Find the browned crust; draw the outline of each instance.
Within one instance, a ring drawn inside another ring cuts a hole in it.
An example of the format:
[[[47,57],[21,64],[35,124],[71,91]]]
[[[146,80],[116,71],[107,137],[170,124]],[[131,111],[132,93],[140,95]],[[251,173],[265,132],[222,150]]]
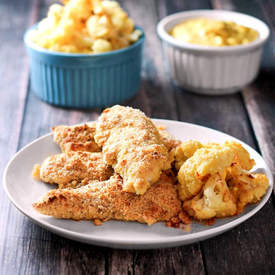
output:
[[[126,192],[122,190],[122,178],[118,175],[114,175],[107,181],[102,182],[94,181],[87,185],[77,189],[59,189],[49,191],[43,199],[33,204],[33,207],[42,214],[49,215],[58,218],[81,220],[93,220],[97,219],[104,221],[112,219],[127,221],[136,221],[150,225],[160,221],[167,221],[171,218],[177,215],[181,208],[181,203],[178,198],[176,189],[172,179],[163,174],[160,181],[149,188],[147,192],[142,196]]]
[[[96,125],[95,121],[91,123],[87,123],[73,126],[65,126],[63,125],[52,127],[52,129],[54,136],[54,140],[61,148],[62,152],[76,151],[98,152],[102,150],[97,144],[94,139]]]
[[[78,152],[70,151],[72,152],[68,152],[59,154],[48,157],[42,164],[40,168],[40,179],[45,182],[58,184],[60,188],[71,187],[75,188],[87,184],[89,180],[96,180],[103,181],[109,179],[113,173],[113,169],[104,162],[103,159],[102,153]]]
[[[139,194],[144,194],[149,187],[159,179],[162,170],[169,169],[172,161],[167,148],[164,144],[156,127],[152,121],[141,111],[133,108],[116,105],[111,108],[105,109],[99,118],[97,123],[95,139],[99,146],[102,146],[102,151],[104,155],[104,160],[113,167],[116,173],[120,174],[123,179],[123,190]]]

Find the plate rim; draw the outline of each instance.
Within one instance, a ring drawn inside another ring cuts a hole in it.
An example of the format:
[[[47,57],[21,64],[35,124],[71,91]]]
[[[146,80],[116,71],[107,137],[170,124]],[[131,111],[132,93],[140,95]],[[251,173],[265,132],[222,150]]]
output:
[[[14,199],[8,188],[8,184],[7,175],[11,165],[23,151],[30,147],[35,143],[54,135],[51,133],[46,134],[34,140],[23,147],[17,152],[13,156],[6,165],[3,175],[3,184],[4,190],[11,203],[24,215],[30,219],[30,220],[44,228],[54,233],[70,239],[86,243],[99,245],[101,246],[127,248],[131,247],[138,248],[143,248],[143,249],[155,247],[156,248],[177,246],[195,242],[213,237],[231,229],[247,220],[257,213],[267,202],[271,195],[273,188],[273,177],[270,169],[261,155],[252,147],[240,140],[226,133],[207,127],[196,124],[176,120],[158,119],[151,118],[152,120],[158,123],[163,123],[168,125],[170,123],[177,123],[192,127],[203,128],[206,130],[216,132],[228,136],[229,139],[238,141],[243,145],[253,151],[253,153],[260,157],[266,167],[265,169],[269,182],[269,188],[267,192],[258,204],[248,212],[238,218],[213,228],[206,229],[206,230],[183,235],[167,237],[159,237],[153,240],[147,239],[145,240],[113,239],[109,237],[101,236],[99,237],[64,229],[56,225],[49,224],[48,222],[38,219],[27,213]]]

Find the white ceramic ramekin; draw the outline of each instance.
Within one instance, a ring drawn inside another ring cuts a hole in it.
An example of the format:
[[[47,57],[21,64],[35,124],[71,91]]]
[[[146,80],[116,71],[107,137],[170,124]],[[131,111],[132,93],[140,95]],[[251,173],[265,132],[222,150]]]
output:
[[[157,32],[163,43],[163,47],[170,69],[172,77],[178,85],[197,93],[213,95],[234,93],[253,81],[257,75],[259,70],[263,46],[269,35],[269,29],[266,24],[256,18],[243,14],[229,11],[213,10],[196,10],[177,13],[166,17],[159,22],[157,28]],[[195,45],[174,39],[169,33],[172,27],[186,20],[197,17],[212,18],[227,21],[233,21],[239,24],[255,29],[259,34],[259,38],[252,42],[245,45],[219,47]]]

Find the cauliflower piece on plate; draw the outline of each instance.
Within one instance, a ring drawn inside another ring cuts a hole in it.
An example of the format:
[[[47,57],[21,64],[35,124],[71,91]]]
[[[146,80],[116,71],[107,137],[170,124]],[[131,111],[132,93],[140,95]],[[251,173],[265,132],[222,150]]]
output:
[[[230,190],[232,194],[233,194],[237,201],[238,213],[241,213],[247,204],[256,203],[264,196],[267,191],[269,185],[266,175],[257,173],[251,173],[243,169],[238,164],[234,164],[228,169],[227,176],[227,182]]]
[[[195,152],[193,156],[186,160],[180,169],[178,174],[179,188],[179,194],[181,199],[184,200],[192,198],[194,195],[198,194],[202,187],[208,179],[212,175],[216,173],[221,172],[226,168],[230,166],[233,160],[234,154],[232,150],[228,146],[217,148],[203,148],[199,149]]]
[[[201,220],[226,217],[241,213],[247,204],[258,202],[264,195],[269,187],[266,175],[249,172],[255,163],[245,148],[240,144],[234,141],[228,141],[221,145],[213,143],[204,144],[202,148],[196,150],[191,157],[186,160],[181,167],[178,175],[178,179],[180,183],[179,188],[180,197],[184,202],[183,207],[188,214],[196,219]]]
[[[203,190],[197,195],[193,198],[184,202],[183,206],[185,211],[191,216],[199,220],[203,220],[213,218],[215,217],[220,218],[235,215],[237,211],[237,207],[236,205],[234,196],[230,192],[225,180],[225,173],[224,172],[220,173],[217,173],[209,178],[203,187]]]
[[[254,160],[250,158],[250,156],[248,152],[240,143],[233,141],[226,141],[224,145],[229,147],[230,148],[231,148],[235,155],[233,160],[234,162],[239,164],[241,168],[245,169],[246,170],[251,170],[255,164],[255,162]]]
[[[176,148],[175,155],[176,162],[175,163],[175,167],[178,171],[182,165],[188,158],[192,157],[195,152],[196,151],[204,146],[198,141],[194,140],[190,140],[183,142],[181,145]]]

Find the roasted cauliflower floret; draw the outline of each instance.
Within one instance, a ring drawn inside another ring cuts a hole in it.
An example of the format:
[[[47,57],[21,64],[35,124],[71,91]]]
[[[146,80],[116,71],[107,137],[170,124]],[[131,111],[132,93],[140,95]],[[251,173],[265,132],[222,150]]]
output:
[[[234,196],[230,192],[227,185],[225,180],[225,176],[219,173],[217,173],[210,177],[205,184],[202,191],[197,195],[193,199],[185,201],[183,206],[185,211],[191,216],[199,220],[203,220],[213,218],[215,217],[220,218],[235,215],[237,211],[237,209]]]
[[[193,156],[186,160],[180,169],[178,174],[179,188],[179,194],[181,199],[184,200],[188,199],[199,193],[202,187],[209,177],[214,174],[218,172],[222,172],[226,168],[230,166],[233,160],[234,154],[229,147],[223,147],[219,148],[203,148],[199,149],[195,152]]]
[[[234,141],[227,141],[223,144],[215,143],[207,143],[203,144],[198,141],[194,140],[189,140],[185,142],[184,142],[179,146],[176,149],[175,156],[176,160],[175,165],[176,169],[179,170],[181,166],[188,158],[192,157],[195,152],[199,149],[201,148],[214,149],[220,149],[224,147],[228,147],[233,151],[235,155],[234,158],[234,162],[239,163],[242,168],[248,170],[250,170],[255,164],[254,160],[250,159],[250,155],[247,151],[241,144]]]
[[[188,158],[192,157],[195,152],[196,151],[204,146],[198,141],[193,140],[190,140],[183,142],[181,145],[176,148],[175,157],[176,161],[175,163],[175,167],[178,171],[182,165]]]
[[[184,208],[189,215],[199,220],[209,219],[215,217],[220,218],[230,216],[241,213],[247,204],[258,202],[266,192],[268,188],[268,178],[263,174],[250,173],[249,171],[255,164],[254,160],[250,158],[249,154],[241,144],[233,141],[228,141],[223,144],[219,144],[213,143],[203,144],[201,149],[197,149],[182,165],[178,174],[180,199],[184,200]]]
[[[264,196],[267,191],[269,185],[267,177],[263,174],[251,173],[243,169],[237,164],[233,164],[228,170],[227,175],[227,182],[230,190],[234,197],[236,198],[238,210],[238,213],[241,213],[247,204],[256,203]]]
[[[239,164],[241,168],[247,170],[251,170],[254,165],[255,165],[255,161],[254,160],[250,158],[250,156],[248,152],[241,144],[234,141],[226,141],[224,145],[230,148],[231,148],[235,155],[233,160],[234,162]]]

